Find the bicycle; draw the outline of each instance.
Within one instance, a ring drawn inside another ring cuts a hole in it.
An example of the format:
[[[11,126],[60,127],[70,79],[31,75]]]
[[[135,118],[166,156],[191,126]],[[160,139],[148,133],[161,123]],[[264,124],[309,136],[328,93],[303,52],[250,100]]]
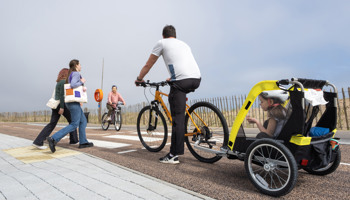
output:
[[[108,130],[110,124],[114,124],[116,132],[120,130],[122,126],[122,122],[121,107],[120,105],[123,105],[123,103],[118,102],[117,106],[113,110],[111,116],[111,120],[107,120],[107,115],[108,113],[106,112],[103,114],[101,122],[102,128],[104,130]],[[112,103],[115,104],[117,103]]]
[[[185,142],[190,152],[200,161],[209,163],[213,163],[221,159],[222,156],[208,152],[201,151],[194,148],[194,145],[215,150],[219,150],[222,145],[227,143],[228,133],[228,128],[226,120],[220,110],[214,105],[208,102],[202,101],[194,104],[190,107],[187,103],[186,106],[185,129]],[[155,88],[154,100],[150,104],[140,110],[137,120],[137,130],[139,138],[143,146],[150,152],[157,152],[163,149],[166,144],[168,137],[168,129],[166,121],[163,114],[159,108],[161,106],[171,125],[172,122],[172,117],[167,107],[162,98],[162,96],[168,96],[168,94],[161,92],[159,88],[168,85],[168,82],[157,82],[151,83],[148,81],[138,84],[144,87],[148,87]]]

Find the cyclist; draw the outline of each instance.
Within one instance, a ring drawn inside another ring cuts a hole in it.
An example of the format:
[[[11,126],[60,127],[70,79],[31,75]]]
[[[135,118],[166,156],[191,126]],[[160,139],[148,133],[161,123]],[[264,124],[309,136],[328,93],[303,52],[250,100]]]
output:
[[[176,39],[176,31],[173,25],[168,25],[163,28],[162,35],[164,39],[159,40],[154,47],[148,60],[140,72],[140,73],[135,82],[136,85],[144,81],[143,79],[161,55],[162,55],[170,76],[167,80],[170,86],[170,91],[168,99],[172,118],[172,131],[170,153],[159,159],[160,162],[165,163],[176,164],[180,162],[178,156],[184,154],[185,115],[186,101],[186,93],[193,92],[199,87],[201,80],[201,76],[200,71],[189,46],[182,41]]]
[[[117,86],[115,85],[112,86],[112,90],[109,94],[108,97],[108,101],[106,105],[108,110],[107,119],[109,121],[111,120],[111,116],[113,109],[115,109],[117,107],[117,103],[122,101],[123,105],[127,105],[126,104],[123,98],[120,93],[117,92]]]

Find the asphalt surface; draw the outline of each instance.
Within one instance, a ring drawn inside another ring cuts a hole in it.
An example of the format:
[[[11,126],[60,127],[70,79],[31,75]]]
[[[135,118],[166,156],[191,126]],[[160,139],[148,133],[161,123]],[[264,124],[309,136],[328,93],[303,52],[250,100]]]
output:
[[[86,153],[82,155],[91,155],[100,158],[146,175],[166,182],[199,194],[216,199],[271,199],[271,197],[261,194],[250,182],[246,174],[243,162],[238,160],[231,160],[224,158],[213,164],[202,163],[195,159],[185,146],[185,155],[180,157],[180,165],[168,165],[159,163],[158,159],[168,153],[169,149],[169,144],[161,151],[156,153],[152,153],[145,150],[137,138],[136,127],[130,126],[123,126],[121,131],[117,132],[111,127],[108,131],[103,131],[99,126],[89,124],[87,131],[88,140],[94,142],[95,148],[78,149],[76,145],[68,145],[68,138],[61,140],[58,147]],[[349,154],[350,150],[350,132],[344,131],[338,131],[336,136],[341,137],[341,144],[342,157],[341,164],[335,172],[326,176],[319,176],[311,175],[302,170],[298,170],[298,178],[297,183],[293,190],[288,194],[282,197],[284,199],[328,199],[332,198],[343,199],[349,199],[350,193],[350,158]],[[22,123],[0,123],[0,133],[25,138],[32,141],[42,129],[45,124]],[[63,127],[57,126],[55,132]]]

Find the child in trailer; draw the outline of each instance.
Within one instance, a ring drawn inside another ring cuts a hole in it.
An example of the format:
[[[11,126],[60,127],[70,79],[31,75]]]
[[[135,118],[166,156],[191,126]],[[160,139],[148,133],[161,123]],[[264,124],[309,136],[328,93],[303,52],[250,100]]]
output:
[[[274,90],[272,91],[266,91],[261,93],[258,97],[260,101],[260,105],[263,110],[267,112],[268,119],[262,124],[256,119],[249,116],[245,117],[249,123],[255,123],[257,126],[260,132],[256,137],[259,138],[275,138],[279,135],[286,120],[287,116],[287,110],[282,104],[288,99],[288,95],[286,91],[278,90]]]

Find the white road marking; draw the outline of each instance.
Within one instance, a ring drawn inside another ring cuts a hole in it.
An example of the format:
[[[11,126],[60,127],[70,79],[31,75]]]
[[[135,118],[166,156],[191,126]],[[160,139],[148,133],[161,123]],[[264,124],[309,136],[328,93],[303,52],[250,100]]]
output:
[[[103,136],[109,138],[121,139],[128,140],[139,141],[139,137],[138,136],[134,136],[118,135],[113,135],[109,136]],[[149,141],[158,141],[163,139],[161,139],[149,137],[144,137],[143,136],[144,140]]]
[[[44,124],[32,123],[27,123],[27,125],[41,126],[45,126],[48,124]],[[103,129],[100,127],[86,127],[86,129]],[[64,125],[56,125],[56,127],[61,127],[62,128],[67,126],[68,124]]]
[[[131,144],[121,143],[113,142],[105,141],[97,140],[93,140],[89,139],[89,142],[93,142],[94,144],[94,146],[106,148],[111,148],[109,149],[115,148],[119,148],[129,146],[131,146]]]
[[[350,143],[350,142],[348,142],[340,140],[339,144],[340,142],[340,145],[344,144],[349,145]]]
[[[87,135],[92,136],[105,136],[110,134],[107,133],[93,134],[88,133],[87,134]]]
[[[160,132],[156,132],[158,133],[153,133],[154,135],[158,135],[161,136],[165,134],[161,132]],[[132,132],[129,134],[139,134],[136,132]],[[142,136],[144,134],[147,134],[147,132],[141,132]],[[171,132],[168,132],[168,136],[171,136]]]
[[[339,164],[344,165],[350,166],[350,163],[342,163],[342,162]]]
[[[136,150],[126,150],[128,151],[124,151],[118,152],[118,154],[122,154],[132,152],[138,151]]]

